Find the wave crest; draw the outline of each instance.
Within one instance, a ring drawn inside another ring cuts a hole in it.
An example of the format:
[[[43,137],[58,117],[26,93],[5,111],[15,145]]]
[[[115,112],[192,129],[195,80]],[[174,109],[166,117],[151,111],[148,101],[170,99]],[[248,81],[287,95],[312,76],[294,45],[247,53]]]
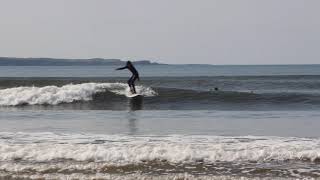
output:
[[[88,101],[92,100],[92,96],[97,93],[107,91],[111,92],[118,95],[123,95],[128,96],[130,93],[129,89],[127,85],[123,83],[83,83],[81,84],[71,84],[65,85],[61,87],[56,86],[34,87],[20,87],[4,89],[0,90],[0,105],[5,106],[13,106],[26,104],[33,105],[47,104],[52,105],[56,105],[62,103],[70,103],[76,101]],[[136,87],[138,93],[144,96],[154,96],[158,94],[152,89],[148,87],[140,86]]]

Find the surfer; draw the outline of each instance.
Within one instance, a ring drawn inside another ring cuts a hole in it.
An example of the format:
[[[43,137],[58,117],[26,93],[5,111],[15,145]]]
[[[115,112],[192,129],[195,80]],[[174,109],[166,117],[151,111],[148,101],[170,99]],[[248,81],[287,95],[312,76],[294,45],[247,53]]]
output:
[[[138,72],[131,62],[132,61],[127,61],[126,66],[119,68],[115,69],[118,70],[120,70],[127,69],[131,71],[132,75],[130,79],[128,80],[128,84],[130,88],[130,91],[134,94],[136,94],[135,84],[134,83],[136,79],[137,81],[137,78],[140,82],[139,74]]]

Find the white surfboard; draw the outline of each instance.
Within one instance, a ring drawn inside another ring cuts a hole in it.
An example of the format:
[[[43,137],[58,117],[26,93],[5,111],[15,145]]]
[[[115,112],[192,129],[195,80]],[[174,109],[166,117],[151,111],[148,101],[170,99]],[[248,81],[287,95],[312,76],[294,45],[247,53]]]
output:
[[[127,97],[132,98],[138,97],[142,97],[142,95],[138,94],[131,94],[127,95]]]

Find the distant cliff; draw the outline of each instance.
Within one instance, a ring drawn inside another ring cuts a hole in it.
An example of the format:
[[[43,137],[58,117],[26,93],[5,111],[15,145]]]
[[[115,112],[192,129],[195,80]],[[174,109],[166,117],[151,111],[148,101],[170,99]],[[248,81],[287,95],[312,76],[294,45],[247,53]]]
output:
[[[0,57],[0,66],[89,66],[120,65],[124,65],[126,61],[123,61],[119,59],[104,59],[100,58],[86,59],[63,59],[43,58],[20,58],[4,57]],[[159,63],[153,63],[148,60],[141,60],[137,61],[133,61],[135,65],[154,65]]]

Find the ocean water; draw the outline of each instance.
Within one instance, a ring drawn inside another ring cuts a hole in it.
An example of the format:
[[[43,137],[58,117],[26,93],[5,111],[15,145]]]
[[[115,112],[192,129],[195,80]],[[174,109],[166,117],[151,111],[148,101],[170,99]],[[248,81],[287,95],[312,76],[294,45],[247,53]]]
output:
[[[128,98],[129,92],[126,82],[130,74],[125,71],[114,71],[115,67],[74,66],[64,67],[0,66],[0,178],[5,179],[320,179],[320,65],[228,66],[186,65],[136,66],[141,74],[141,81],[137,83],[137,91],[144,97],[140,98]]]

